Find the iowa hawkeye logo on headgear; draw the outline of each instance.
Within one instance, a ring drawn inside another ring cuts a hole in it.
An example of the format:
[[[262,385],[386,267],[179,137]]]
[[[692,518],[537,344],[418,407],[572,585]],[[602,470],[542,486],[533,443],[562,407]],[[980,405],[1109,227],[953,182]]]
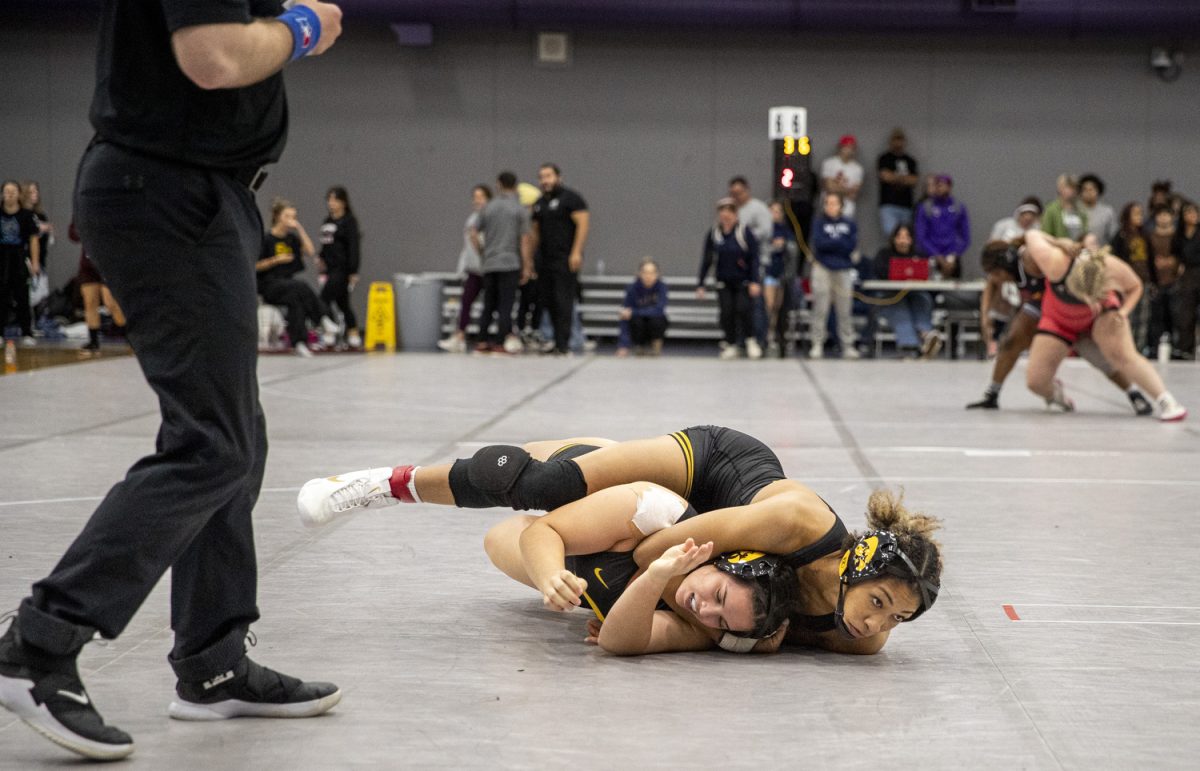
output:
[[[780,558],[776,556],[754,551],[725,552],[717,557],[714,564],[719,570],[744,578],[757,578],[773,574],[778,568],[781,563]]]
[[[915,583],[921,597],[921,605],[915,613],[906,620],[910,621],[918,617],[933,604],[940,589],[939,585],[923,577],[906,554],[901,549],[896,535],[886,530],[876,530],[868,533],[856,541],[842,556],[839,567],[839,575],[844,586],[851,586],[865,580],[890,575]]]

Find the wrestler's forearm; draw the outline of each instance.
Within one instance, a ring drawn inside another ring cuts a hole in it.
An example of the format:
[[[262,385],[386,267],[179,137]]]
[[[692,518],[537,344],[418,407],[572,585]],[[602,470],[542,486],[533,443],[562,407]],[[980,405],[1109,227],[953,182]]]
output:
[[[648,652],[652,638],[655,611],[670,579],[670,575],[661,575],[655,571],[648,570],[628,585],[604,620],[598,640],[599,645],[605,650],[620,655],[637,655]]]
[[[533,523],[522,532],[519,541],[522,560],[527,574],[535,586],[541,588],[551,578],[565,568],[565,547],[561,536],[552,528],[541,521]]]

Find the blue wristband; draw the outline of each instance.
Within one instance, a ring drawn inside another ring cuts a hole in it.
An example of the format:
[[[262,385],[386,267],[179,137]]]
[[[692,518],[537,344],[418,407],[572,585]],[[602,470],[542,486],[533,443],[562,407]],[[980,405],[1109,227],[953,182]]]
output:
[[[304,5],[297,5],[275,18],[287,26],[292,34],[294,43],[291,61],[294,61],[306,55],[316,47],[320,37],[321,27],[319,18],[314,10]]]

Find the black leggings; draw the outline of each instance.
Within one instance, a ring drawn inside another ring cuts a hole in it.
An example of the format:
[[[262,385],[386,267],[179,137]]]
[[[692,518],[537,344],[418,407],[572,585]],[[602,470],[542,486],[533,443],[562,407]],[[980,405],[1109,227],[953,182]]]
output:
[[[629,319],[630,338],[634,346],[646,346],[657,340],[663,339],[668,325],[668,320],[666,316],[635,316]]]
[[[319,298],[309,285],[296,279],[276,279],[262,286],[259,291],[266,303],[287,308],[287,331],[293,347],[307,339],[307,322],[315,326],[319,324],[321,317],[327,314]]]
[[[753,317],[751,300],[747,286],[743,284],[724,284],[718,290],[718,296],[720,312],[720,320],[725,342],[731,345],[741,345],[749,335],[753,333]]]
[[[358,325],[350,300],[349,277],[347,273],[331,271],[327,275],[326,281],[320,294],[320,300],[327,307],[335,304],[342,314],[346,330],[357,329]]]
[[[32,316],[29,301],[28,279],[29,273],[22,254],[0,257],[0,332],[7,321],[10,309],[16,303],[16,322],[20,326],[22,336],[32,336]]]
[[[520,270],[498,271],[483,274],[483,289],[484,301],[483,310],[480,320],[480,339],[486,341],[490,339],[497,343],[501,343],[512,333],[513,325],[512,311],[520,278]],[[493,313],[497,315],[497,334],[490,338],[488,331],[491,325]]]

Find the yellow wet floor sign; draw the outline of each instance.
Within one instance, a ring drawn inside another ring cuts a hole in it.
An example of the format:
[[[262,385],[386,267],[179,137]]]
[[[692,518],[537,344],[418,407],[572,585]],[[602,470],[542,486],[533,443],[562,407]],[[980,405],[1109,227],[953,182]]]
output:
[[[387,282],[372,282],[369,289],[367,312],[367,323],[365,335],[364,346],[367,351],[373,351],[382,343],[388,352],[396,352],[396,333],[394,291],[392,285]]]

